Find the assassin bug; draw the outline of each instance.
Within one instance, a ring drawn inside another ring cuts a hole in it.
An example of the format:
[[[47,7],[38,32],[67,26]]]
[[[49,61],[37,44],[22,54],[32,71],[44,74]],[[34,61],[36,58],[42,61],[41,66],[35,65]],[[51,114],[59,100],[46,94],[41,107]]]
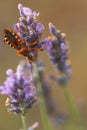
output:
[[[39,48],[36,47],[37,43],[36,41],[32,43],[29,44],[29,46],[26,46],[26,41],[22,38],[13,30],[5,29],[4,32],[4,42],[10,46],[17,50],[18,54],[18,55],[22,55],[26,57],[27,57],[29,63],[31,63],[35,61],[37,56],[37,51],[41,50],[43,49]]]

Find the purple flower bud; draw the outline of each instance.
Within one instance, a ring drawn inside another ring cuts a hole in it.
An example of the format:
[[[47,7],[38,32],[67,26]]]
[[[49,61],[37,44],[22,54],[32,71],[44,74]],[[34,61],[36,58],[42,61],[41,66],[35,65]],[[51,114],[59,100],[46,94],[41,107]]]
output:
[[[15,75],[12,69],[8,69],[6,72],[6,74],[9,76],[13,76],[11,77],[15,76]]]
[[[32,14],[32,10],[31,9],[27,7],[23,7],[23,12],[25,16],[28,16]]]
[[[38,17],[40,14],[40,12],[38,12],[34,11],[33,13],[34,17]]]
[[[23,8],[22,4],[18,4],[18,9],[20,10],[24,9]]]
[[[45,44],[45,49],[49,52],[51,52],[52,48],[52,43],[51,39],[47,38],[44,40]]]
[[[57,33],[57,31],[55,27],[52,23],[49,23],[49,30],[51,34],[56,35]]]
[[[23,7],[22,4],[18,4],[18,8],[20,12],[20,16],[24,17],[32,14],[32,10],[31,9],[27,7]]]
[[[42,33],[44,29],[44,26],[42,24],[38,23],[36,27],[36,31],[40,33]]]

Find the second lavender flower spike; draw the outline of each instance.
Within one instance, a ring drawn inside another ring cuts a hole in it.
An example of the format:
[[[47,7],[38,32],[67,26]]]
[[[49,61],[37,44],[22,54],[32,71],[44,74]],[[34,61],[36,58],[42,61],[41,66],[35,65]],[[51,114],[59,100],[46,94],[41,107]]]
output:
[[[66,36],[65,34],[60,32],[60,30],[57,30],[55,26],[51,23],[49,23],[49,31],[51,35],[52,36],[50,36],[44,40],[45,42],[45,48],[47,51],[49,55],[51,61],[54,65],[57,70],[59,71],[62,76],[58,77],[58,81],[61,85],[62,82],[60,81],[66,82],[67,82],[67,81],[71,76],[72,72],[71,65],[69,58],[69,51],[70,53],[68,42],[66,40]]]

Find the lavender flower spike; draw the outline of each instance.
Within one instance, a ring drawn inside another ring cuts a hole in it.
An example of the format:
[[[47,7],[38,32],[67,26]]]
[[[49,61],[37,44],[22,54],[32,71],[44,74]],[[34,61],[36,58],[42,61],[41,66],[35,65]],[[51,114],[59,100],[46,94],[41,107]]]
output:
[[[45,40],[44,40],[46,44],[45,43],[45,48],[49,54],[50,59],[60,73],[67,76],[67,77],[66,79],[71,77],[72,70],[71,69],[71,64],[69,60],[69,51],[70,53],[68,42],[66,40],[66,36],[65,34],[60,32],[60,30],[57,30],[55,26],[51,23],[49,23],[49,31],[51,34],[51,36],[46,38]]]
[[[38,23],[38,18],[40,13],[35,11],[33,11],[29,8],[27,7],[23,7],[23,5],[22,4],[18,4],[18,7],[20,15],[19,22],[14,25],[13,26],[14,29],[19,36],[24,41],[22,42],[25,49],[22,48],[22,49],[18,51],[18,54],[21,55],[26,56],[28,60],[30,63],[35,61],[37,59],[38,55],[38,51],[42,51],[44,49],[43,46],[43,42],[41,41],[41,37],[44,29],[44,25],[39,22]]]
[[[7,99],[5,103],[8,109],[8,112],[17,114],[21,114],[23,115],[29,110],[33,107],[32,106],[37,100],[36,94],[37,92],[30,76],[26,76],[22,70],[23,69],[19,66],[21,65],[18,65],[16,73],[13,72],[13,70],[9,69],[6,73],[8,77],[7,78],[5,82],[4,82],[2,86],[0,86],[0,93],[3,95],[7,95],[10,97],[8,98]]]

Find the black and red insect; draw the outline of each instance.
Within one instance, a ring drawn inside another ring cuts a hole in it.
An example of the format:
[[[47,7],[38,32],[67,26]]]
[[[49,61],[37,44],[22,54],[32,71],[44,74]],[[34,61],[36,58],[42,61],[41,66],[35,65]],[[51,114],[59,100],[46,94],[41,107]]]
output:
[[[27,57],[29,63],[31,63],[35,61],[37,56],[37,51],[42,50],[40,48],[36,48],[36,46],[37,42],[32,42],[34,43],[29,44],[29,46],[26,46],[26,41],[22,38],[13,30],[5,29],[4,32],[4,42],[10,46],[17,50],[18,54],[18,55],[22,55],[26,57]]]
[[[16,50],[20,50],[22,47],[23,40],[22,42],[22,40],[14,30],[5,29],[4,32],[4,42],[10,46],[16,49]]]

